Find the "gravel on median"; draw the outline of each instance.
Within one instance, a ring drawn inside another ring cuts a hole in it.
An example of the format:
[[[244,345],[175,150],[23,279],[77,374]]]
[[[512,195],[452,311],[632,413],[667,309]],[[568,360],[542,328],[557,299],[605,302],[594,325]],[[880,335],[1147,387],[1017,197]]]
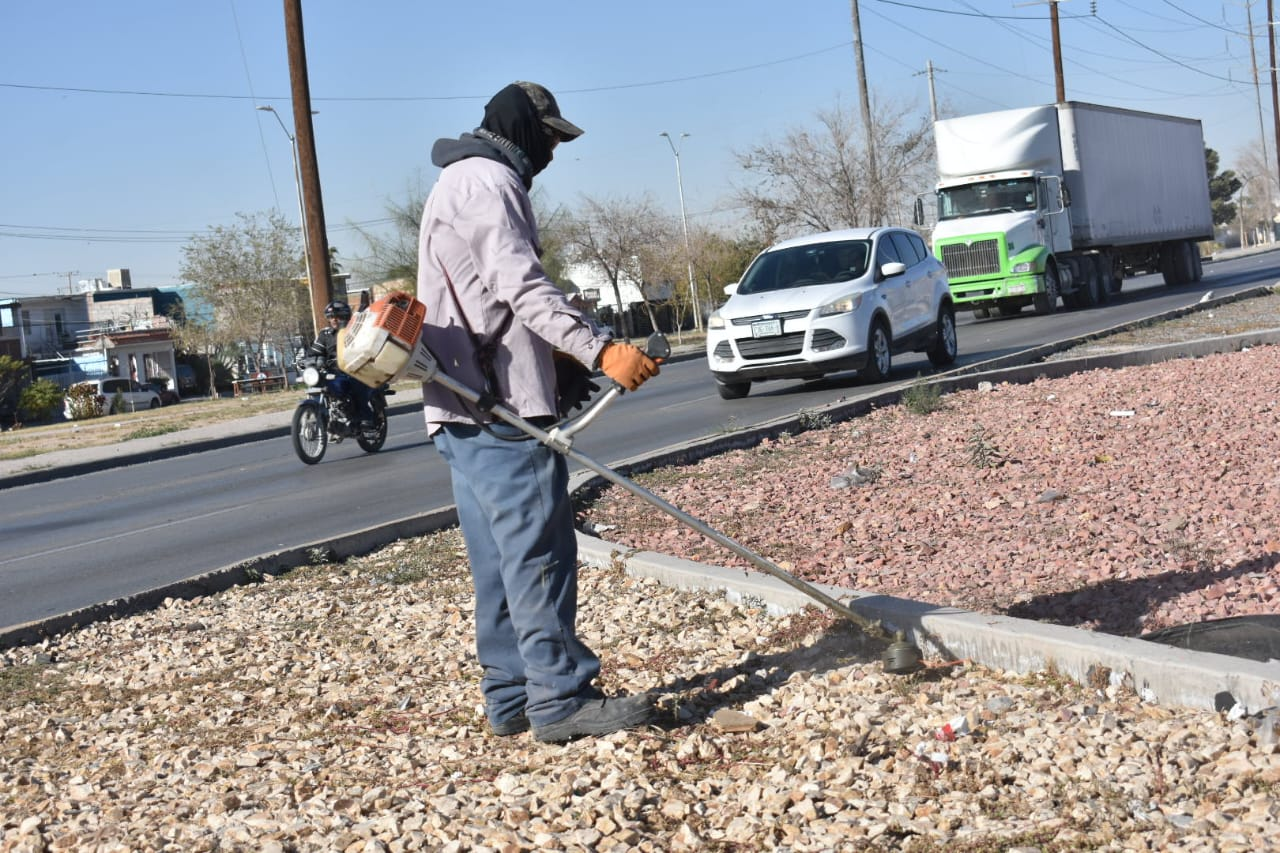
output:
[[[1078,686],[1049,672],[1019,678],[958,662],[901,678],[881,672],[878,648],[822,611],[778,616],[710,594],[675,591],[612,569],[583,569],[582,634],[604,656],[603,686],[612,692],[655,691],[663,712],[655,727],[557,746],[487,734],[481,709],[471,627],[472,602],[461,539],[446,531],[333,565],[317,565],[195,601],[172,600],[153,612],[89,626],[36,646],[4,651],[0,679],[0,850],[9,851],[789,850],[1260,850],[1280,835],[1280,761],[1274,721],[1149,706],[1122,685]]]

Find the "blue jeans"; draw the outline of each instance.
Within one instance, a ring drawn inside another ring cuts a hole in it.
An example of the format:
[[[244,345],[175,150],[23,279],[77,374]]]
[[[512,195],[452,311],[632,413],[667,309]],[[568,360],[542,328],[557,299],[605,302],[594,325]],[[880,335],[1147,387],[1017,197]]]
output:
[[[373,420],[371,401],[373,389],[361,382],[341,372],[337,372],[334,378],[329,381],[328,389],[332,392],[346,397],[353,402],[353,413],[357,422]]]
[[[523,711],[535,727],[556,722],[574,713],[593,692],[591,683],[600,671],[600,659],[576,636],[577,552],[565,457],[534,440],[504,441],[473,425],[446,424],[435,435],[435,445],[450,466],[454,499],[468,553],[475,594],[476,652],[484,671],[481,685],[490,721],[503,722]],[[505,424],[491,424],[492,431],[514,437],[524,434]]]

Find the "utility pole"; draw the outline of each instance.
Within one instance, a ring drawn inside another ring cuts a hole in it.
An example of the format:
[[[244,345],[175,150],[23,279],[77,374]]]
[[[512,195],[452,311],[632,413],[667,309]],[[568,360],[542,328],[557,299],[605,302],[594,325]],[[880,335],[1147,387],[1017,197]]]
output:
[[[1058,9],[1058,3],[1065,0],[1038,0],[1031,2],[1014,4],[1014,8],[1039,5],[1046,2],[1050,8],[1051,34],[1055,74],[1056,103],[1062,103],[1066,101],[1062,59]]]
[[[296,142],[304,203],[304,223],[307,233],[307,260],[311,279],[309,283],[314,327],[317,334],[324,325],[323,310],[333,297],[327,239],[313,129],[302,17],[301,0],[284,0],[285,24]]]
[[[1268,149],[1263,114],[1251,11],[1252,7],[1252,0],[1246,4],[1246,11],[1253,83],[1254,83],[1262,151],[1263,180],[1267,230],[1266,242],[1270,243],[1275,241],[1275,210],[1273,204],[1271,174]],[[1268,20],[1268,30],[1270,30],[1270,20]]]
[[[927,75],[932,123],[938,122],[938,113],[935,86],[935,71],[944,71],[947,69],[935,69],[932,64],[931,60],[927,60],[925,72],[916,72],[914,76],[918,76],[922,73]]]
[[[1275,152],[1277,160],[1277,175],[1280,176],[1280,94],[1277,87],[1277,77],[1274,10],[1273,5],[1273,0],[1267,0],[1267,32],[1269,51],[1269,59],[1270,79],[1273,113],[1273,138],[1275,142]]]
[[[883,201],[880,196],[879,179],[866,75],[860,24],[858,0],[851,0],[851,9],[856,67],[861,104],[861,115],[864,128],[869,178],[870,202],[868,206],[870,220],[869,224],[874,226],[883,224],[882,219]]]
[[[1056,103],[1064,103],[1066,99],[1061,48],[1058,8],[1059,0],[1048,0],[1050,8],[1051,30],[1055,73]]]

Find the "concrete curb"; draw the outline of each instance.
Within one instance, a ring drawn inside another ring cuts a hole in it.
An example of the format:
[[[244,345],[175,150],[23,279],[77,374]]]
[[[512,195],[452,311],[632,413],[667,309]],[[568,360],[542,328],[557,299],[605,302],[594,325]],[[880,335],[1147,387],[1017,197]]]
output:
[[[1144,701],[1211,710],[1239,706],[1247,714],[1280,704],[1280,661],[1264,663],[1230,656],[1185,650],[1156,643],[1012,617],[990,615],[819,584],[819,590],[843,602],[869,620],[882,622],[890,631],[902,631],[928,655],[946,660],[967,659],[985,666],[1023,674],[1050,669],[1085,685],[1124,684],[1135,689]],[[636,551],[579,533],[579,557],[584,563],[607,567],[619,563],[633,576],[652,578],[671,588],[721,591],[735,603],[762,601],[775,613],[793,612],[816,603],[779,579],[757,572],[701,564],[651,552]]]

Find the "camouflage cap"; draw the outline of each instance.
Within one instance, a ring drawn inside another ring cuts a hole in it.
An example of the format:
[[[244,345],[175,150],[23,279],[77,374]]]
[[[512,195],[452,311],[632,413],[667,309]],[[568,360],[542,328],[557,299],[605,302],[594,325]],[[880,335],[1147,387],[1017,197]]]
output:
[[[581,135],[585,131],[562,117],[555,98],[549,90],[538,84],[525,81],[517,81],[516,84],[528,95],[544,124],[554,130],[562,141],[569,141]]]

